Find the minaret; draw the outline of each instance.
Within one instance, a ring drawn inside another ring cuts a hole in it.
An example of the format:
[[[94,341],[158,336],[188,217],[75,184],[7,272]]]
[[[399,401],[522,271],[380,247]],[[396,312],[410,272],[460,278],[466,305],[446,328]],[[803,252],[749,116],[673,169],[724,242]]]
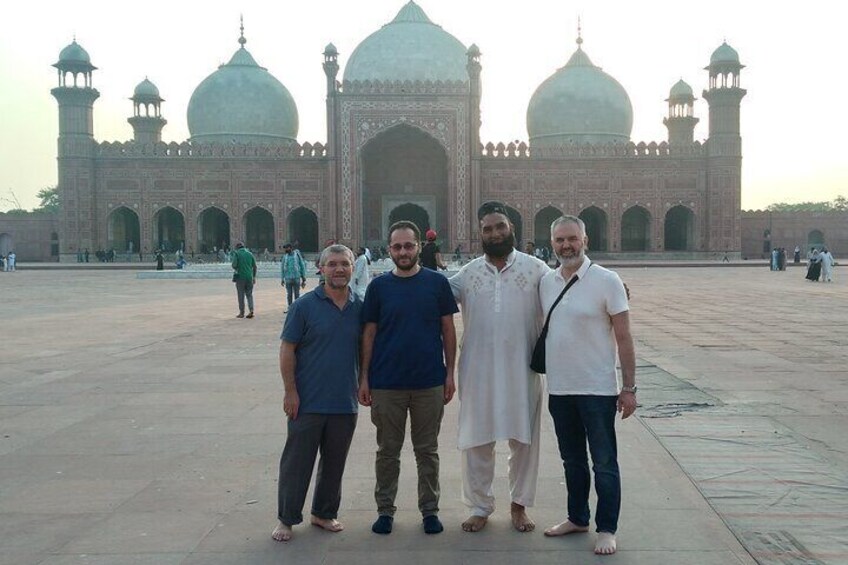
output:
[[[669,108],[668,116],[662,121],[668,129],[668,140],[672,150],[677,147],[691,145],[694,140],[694,129],[699,120],[694,115],[694,104],[695,98],[691,87],[681,79],[671,88],[669,96],[667,100]]]
[[[59,104],[58,168],[58,189],[61,203],[60,222],[60,261],[74,261],[77,250],[88,248],[92,254],[95,250],[96,236],[94,157],[96,145],[93,134],[93,105],[100,93],[92,87],[92,71],[96,69],[91,63],[88,53],[73,38],[73,42],[60,52],[59,61],[53,65],[58,71],[58,86],[50,91]]]
[[[709,73],[709,88],[703,92],[703,98],[709,103],[709,138],[706,145],[707,159],[707,205],[706,212],[708,251],[727,252],[737,256],[741,255],[741,161],[740,104],[747,91],[740,87],[740,72],[743,67],[740,63],[738,53],[725,42],[712,53],[709,65],[705,68]]]
[[[481,52],[477,44],[472,44],[466,52],[467,60],[466,68],[469,77],[468,142],[471,169],[468,178],[467,192],[469,196],[467,203],[466,218],[476,218],[476,211],[482,203],[481,198],[481,170],[482,146],[480,138],[481,118],[480,106],[482,93],[480,76],[482,67],[480,62]],[[463,249],[470,250],[472,246],[472,241],[456,241]],[[470,229],[471,234],[476,234],[477,229]],[[473,241],[475,236],[471,235]]]
[[[328,157],[334,156],[336,144],[335,133],[336,95],[338,91],[337,73],[339,71],[338,58],[339,53],[333,43],[328,43],[323,53],[324,57],[323,67],[326,77],[326,85],[327,95],[326,102],[327,132],[327,147]]]
[[[134,129],[134,142],[139,143],[156,143],[161,141],[161,133],[164,126],[167,122],[161,115],[161,104],[164,100],[160,96],[158,88],[146,77],[143,81],[136,86],[132,98],[134,109],[134,115],[127,119]]]

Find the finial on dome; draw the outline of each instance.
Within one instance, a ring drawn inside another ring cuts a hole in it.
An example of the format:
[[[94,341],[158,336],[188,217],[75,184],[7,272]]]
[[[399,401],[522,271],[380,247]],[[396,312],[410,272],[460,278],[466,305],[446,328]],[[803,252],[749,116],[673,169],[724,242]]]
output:
[[[247,40],[244,36],[243,14],[241,14],[240,17],[240,36],[238,40],[239,43],[243,48]]]
[[[578,35],[576,42],[578,46],[579,49],[583,42],[582,36],[582,32],[581,19],[579,15],[578,18],[578,25],[577,29]]]

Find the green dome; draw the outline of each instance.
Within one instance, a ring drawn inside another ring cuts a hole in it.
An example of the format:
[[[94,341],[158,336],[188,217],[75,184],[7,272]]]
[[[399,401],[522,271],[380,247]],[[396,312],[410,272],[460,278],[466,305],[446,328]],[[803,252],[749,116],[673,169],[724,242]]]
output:
[[[344,73],[344,81],[438,81],[468,81],[466,48],[460,41],[432,22],[418,5],[411,0],[399,12],[393,20],[369,36],[358,45],[349,58]]]
[[[725,42],[712,53],[710,60],[710,64],[719,63],[734,63],[738,64],[740,63],[738,52]]]
[[[604,143],[616,141],[629,142],[633,119],[632,105],[626,91],[620,83],[592,63],[579,45],[582,41],[578,39],[578,47],[566,65],[558,70],[538,87],[530,101],[527,112],[527,127],[531,147],[550,147],[573,143]]]
[[[59,59],[59,63],[91,64],[91,60],[89,55],[86,50],[82,47],[73,39],[73,42],[60,51]]]
[[[160,93],[154,83],[153,83],[146,78],[134,88],[133,99],[152,99],[161,100]]]
[[[689,98],[694,97],[694,93],[692,88],[686,82],[681,79],[676,83],[672,87],[670,91],[669,98]]]
[[[188,125],[192,141],[227,143],[283,143],[296,140],[298,129],[298,114],[296,105],[287,88],[264,68],[259,66],[244,46],[244,37],[239,40],[242,45],[227,64],[223,65],[201,82],[192,95],[187,110]]]

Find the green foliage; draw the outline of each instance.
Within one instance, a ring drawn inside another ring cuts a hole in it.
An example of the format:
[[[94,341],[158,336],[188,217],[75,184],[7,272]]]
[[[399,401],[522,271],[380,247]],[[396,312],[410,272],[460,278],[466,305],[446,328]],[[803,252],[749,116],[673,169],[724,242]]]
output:
[[[771,204],[767,208],[768,211],[777,212],[790,212],[809,211],[816,212],[839,211],[848,211],[848,200],[845,196],[839,195],[833,201],[813,202],[789,203],[784,202]]]
[[[30,213],[30,212],[24,209],[18,208],[15,208],[8,210],[5,212],[7,215],[14,216],[24,216]]]
[[[54,213],[59,211],[60,207],[60,201],[58,187],[49,187],[39,191],[37,194],[41,201],[39,206],[32,211],[36,212],[41,212]]]

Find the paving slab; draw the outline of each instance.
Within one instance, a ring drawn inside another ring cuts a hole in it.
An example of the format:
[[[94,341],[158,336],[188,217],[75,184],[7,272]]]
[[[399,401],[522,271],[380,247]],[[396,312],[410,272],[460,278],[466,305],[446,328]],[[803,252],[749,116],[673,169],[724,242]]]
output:
[[[51,270],[0,274],[4,305],[0,341],[4,343],[0,384],[0,563],[79,564],[146,563],[515,563],[848,563],[843,523],[848,523],[845,479],[848,467],[844,414],[848,397],[848,300],[841,272],[833,285],[806,283],[800,270],[775,273],[749,267],[636,269],[623,266],[619,271],[632,290],[633,328],[640,360],[640,412],[618,427],[624,494],[617,556],[592,556],[592,535],[553,539],[513,531],[508,520],[504,446],[499,446],[495,493],[500,507],[483,533],[465,535],[459,527],[467,512],[460,502],[459,454],[456,448],[457,404],[448,405],[441,435],[443,535],[424,536],[415,507],[414,457],[410,448],[404,450],[395,534],[385,537],[372,535],[374,431],[366,409],[361,412],[344,484],[342,517],[347,529],[339,535],[300,525],[290,544],[274,543],[268,535],[274,523],[278,456],[285,438],[277,357],[284,298],[278,282],[263,278],[256,287],[257,319],[237,320],[233,285],[225,280],[139,280],[133,271]],[[538,501],[532,513],[540,528],[563,520],[565,488],[550,420],[544,417]]]

